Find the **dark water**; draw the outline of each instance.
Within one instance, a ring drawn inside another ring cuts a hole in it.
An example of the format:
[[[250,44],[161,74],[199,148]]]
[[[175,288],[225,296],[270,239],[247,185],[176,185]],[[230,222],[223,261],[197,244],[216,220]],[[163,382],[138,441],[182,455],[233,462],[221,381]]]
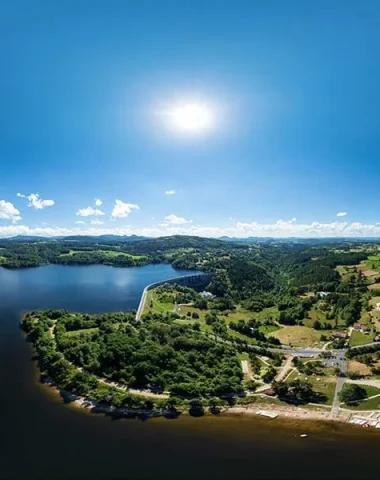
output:
[[[322,478],[378,478],[380,442],[380,432],[343,425],[263,419],[241,417],[160,419],[144,421],[132,420],[114,420],[63,405],[60,399],[36,382],[33,364],[30,360],[30,350],[18,327],[20,311],[36,308],[67,308],[72,310],[95,312],[133,309],[137,307],[141,291],[146,284],[188,272],[173,271],[170,266],[162,266],[122,269],[103,266],[77,267],[49,266],[31,270],[9,271],[0,269],[0,478],[78,478],[181,479]],[[309,438],[302,440],[298,435],[308,431]]]

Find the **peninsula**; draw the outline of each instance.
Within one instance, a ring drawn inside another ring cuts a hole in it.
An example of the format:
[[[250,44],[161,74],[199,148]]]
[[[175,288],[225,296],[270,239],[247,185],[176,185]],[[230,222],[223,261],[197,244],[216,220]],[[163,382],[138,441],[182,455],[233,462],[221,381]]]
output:
[[[380,299],[377,287],[380,283],[380,249],[376,243],[343,242],[319,244],[285,242],[245,244],[219,241],[212,244],[194,238],[198,246],[167,249],[165,253],[174,265],[202,270],[208,274],[185,277],[151,285],[144,290],[138,312],[91,315],[52,310],[31,312],[23,319],[23,327],[34,344],[43,378],[60,389],[63,394],[92,409],[120,415],[141,412],[152,415],[190,413],[200,415],[206,412],[256,412],[263,405],[282,414],[348,421],[376,426],[380,417]],[[190,241],[186,236],[183,245]]]

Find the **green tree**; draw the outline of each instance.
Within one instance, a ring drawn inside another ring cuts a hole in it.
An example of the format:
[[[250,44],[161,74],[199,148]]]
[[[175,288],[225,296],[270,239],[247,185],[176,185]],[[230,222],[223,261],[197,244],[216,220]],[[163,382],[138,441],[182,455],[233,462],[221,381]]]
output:
[[[352,404],[357,403],[361,400],[362,400],[367,397],[366,391],[364,388],[359,385],[355,384],[350,384],[346,386],[345,386],[341,393],[340,394],[340,399],[346,404]]]

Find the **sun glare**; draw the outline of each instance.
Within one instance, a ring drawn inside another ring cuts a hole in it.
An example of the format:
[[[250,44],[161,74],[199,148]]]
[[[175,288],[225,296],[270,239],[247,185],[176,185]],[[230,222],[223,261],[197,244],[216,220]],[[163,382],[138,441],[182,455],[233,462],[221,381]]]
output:
[[[185,104],[185,105],[173,108],[168,113],[172,126],[180,130],[192,132],[199,132],[210,128],[212,123],[212,116],[210,110],[203,105],[197,104]]]

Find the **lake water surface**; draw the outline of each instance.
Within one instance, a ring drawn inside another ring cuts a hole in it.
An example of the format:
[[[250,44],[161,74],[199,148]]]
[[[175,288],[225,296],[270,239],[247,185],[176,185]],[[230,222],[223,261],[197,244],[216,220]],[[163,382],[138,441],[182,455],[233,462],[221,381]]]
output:
[[[288,421],[241,417],[200,418],[184,417],[175,420],[157,419],[145,421],[133,420],[114,420],[67,406],[46,387],[38,384],[30,350],[19,328],[20,312],[38,308],[66,308],[73,311],[101,312],[137,309],[142,290],[148,283],[191,273],[174,270],[167,264],[123,269],[103,266],[69,267],[51,265],[34,269],[12,271],[0,269],[0,478],[60,478],[196,479],[315,478],[379,478],[380,432],[341,424]],[[298,434],[308,432],[309,438],[302,440]]]

